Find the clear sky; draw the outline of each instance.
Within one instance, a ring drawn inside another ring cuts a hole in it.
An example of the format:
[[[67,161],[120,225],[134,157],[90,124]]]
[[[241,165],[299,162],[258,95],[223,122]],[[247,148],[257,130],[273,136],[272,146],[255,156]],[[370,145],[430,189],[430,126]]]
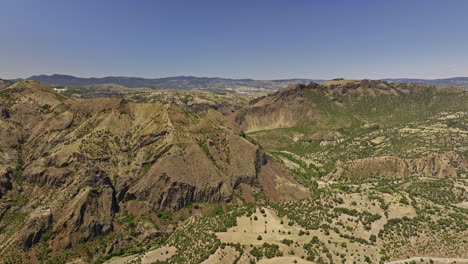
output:
[[[0,78],[28,77],[37,74],[67,74],[84,77],[121,76],[159,77],[186,75],[220,77],[268,79],[295,78],[378,78],[395,77],[438,78],[468,75],[468,0],[325,0],[321,1],[275,0],[104,0],[0,0]]]

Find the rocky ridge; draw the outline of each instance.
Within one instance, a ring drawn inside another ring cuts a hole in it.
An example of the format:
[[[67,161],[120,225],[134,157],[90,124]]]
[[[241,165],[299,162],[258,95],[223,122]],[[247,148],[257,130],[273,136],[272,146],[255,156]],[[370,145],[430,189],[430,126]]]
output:
[[[53,234],[53,251],[64,249],[110,234],[123,232],[119,220],[131,210],[128,206],[138,204],[144,213],[178,210],[191,204],[201,202],[229,201],[233,199],[234,191],[239,184],[247,184],[256,188],[263,188],[264,170],[275,171],[274,177],[282,178],[296,187],[285,189],[269,184],[271,198],[276,200],[293,199],[296,193],[305,197],[308,191],[300,186],[282,166],[277,165],[261,148],[242,137],[237,130],[230,127],[224,115],[212,108],[195,113],[183,106],[171,103],[136,103],[121,99],[110,99],[106,98],[85,100],[68,98],[35,81],[21,81],[0,90],[0,98],[4,114],[0,120],[1,138],[0,167],[2,174],[0,183],[1,215],[0,229],[2,229],[0,255],[17,246],[24,250],[30,249],[46,235]],[[7,221],[20,217],[16,223]],[[153,233],[160,232],[153,228]]]

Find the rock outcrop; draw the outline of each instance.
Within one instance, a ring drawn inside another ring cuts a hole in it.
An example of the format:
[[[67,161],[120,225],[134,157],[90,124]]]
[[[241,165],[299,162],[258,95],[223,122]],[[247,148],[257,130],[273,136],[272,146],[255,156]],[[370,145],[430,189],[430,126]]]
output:
[[[0,200],[4,194],[8,191],[12,189],[12,184],[11,179],[12,171],[9,169],[2,169],[4,170],[0,170]]]
[[[109,234],[128,232],[132,227],[122,226],[122,218],[127,217],[133,209],[129,204],[138,205],[142,214],[178,210],[193,203],[203,202],[230,201],[237,186],[243,183],[262,188],[261,172],[276,162],[265,158],[266,153],[261,148],[242,137],[237,129],[232,127],[225,116],[213,108],[191,110],[185,106],[171,103],[135,103],[127,100],[106,98],[96,99],[71,99],[35,81],[20,81],[1,90],[0,105],[8,105],[8,110],[2,110],[0,148],[0,205],[19,194],[28,194],[24,204],[12,206],[12,210],[26,216],[19,235],[2,241],[10,241],[4,247],[11,247],[16,243],[22,250],[28,250],[38,243],[44,233],[52,234],[54,247],[58,249],[69,248]],[[276,170],[275,177],[289,181],[293,179],[287,170]],[[146,241],[158,231],[142,232],[141,239]],[[280,190],[275,192],[275,200],[282,199]],[[114,241],[116,245],[126,245],[118,241]],[[12,191],[11,197],[4,197]]]
[[[31,248],[37,243],[38,243],[43,234],[50,229],[52,222],[52,216],[49,210],[41,210],[31,213],[25,223],[24,227],[18,232],[19,238],[18,240],[20,247],[26,250]]]
[[[72,191],[73,195],[67,203],[67,206],[56,211],[57,218],[54,225],[54,232],[62,234],[64,239],[61,242],[65,248],[93,238],[110,233],[113,229],[114,216],[119,210],[115,194],[115,190],[109,178],[106,173],[97,167],[93,167],[84,171],[78,176],[77,185]]]
[[[468,163],[462,157],[455,153],[451,152],[437,154],[439,153],[432,154],[426,157],[413,159],[405,159],[393,156],[387,156],[368,158],[337,163],[336,168],[333,172],[326,176],[327,179],[334,180],[341,180],[350,181],[376,179],[389,179],[413,177],[436,177],[443,178],[447,177],[454,178],[460,176],[458,172],[468,170]]]

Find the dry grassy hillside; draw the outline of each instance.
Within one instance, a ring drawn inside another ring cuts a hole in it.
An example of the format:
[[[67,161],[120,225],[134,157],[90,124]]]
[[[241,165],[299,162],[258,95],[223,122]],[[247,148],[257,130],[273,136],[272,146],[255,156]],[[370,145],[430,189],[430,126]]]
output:
[[[82,99],[69,97],[35,81],[21,81],[4,85],[0,92],[0,262],[9,263],[262,263],[380,263],[414,257],[467,258],[468,192],[468,93],[460,89],[435,87],[421,84],[396,84],[378,81],[335,80],[320,84],[314,83],[294,85],[274,93],[256,98],[229,93],[212,93],[196,91],[133,91],[115,98]],[[104,92],[117,87],[103,85]]]
[[[275,163],[261,148],[245,139],[229,126],[223,114],[211,106],[195,111],[187,104],[181,103],[178,96],[171,100],[162,100],[145,103],[130,99],[114,99],[104,98],[84,100],[68,98],[35,81],[21,81],[0,90],[0,97],[3,113],[0,126],[2,132],[0,168],[2,173],[0,189],[1,206],[0,217],[1,240],[0,255],[4,260],[42,262],[53,256],[69,259],[68,254],[80,256],[89,261],[95,260],[101,254],[137,246],[161,236],[176,219],[170,217],[172,211],[181,209],[193,203],[227,201],[233,200],[234,191],[241,183],[260,190],[271,177],[278,177],[289,183],[287,188],[275,184],[267,186],[272,199],[278,201],[307,196],[307,192],[292,178],[287,170]],[[274,175],[265,176],[265,171],[275,171]],[[84,254],[81,245],[89,252]]]
[[[334,80],[320,84],[314,83],[296,85],[262,98],[251,101],[250,105],[238,111],[234,119],[246,132],[248,136],[263,146],[287,166],[296,171],[299,176],[305,180],[327,179],[353,181],[381,178],[400,178],[414,176],[454,177],[466,174],[467,169],[468,139],[467,115],[468,93],[462,89],[437,87],[421,84],[397,84],[375,81]]]

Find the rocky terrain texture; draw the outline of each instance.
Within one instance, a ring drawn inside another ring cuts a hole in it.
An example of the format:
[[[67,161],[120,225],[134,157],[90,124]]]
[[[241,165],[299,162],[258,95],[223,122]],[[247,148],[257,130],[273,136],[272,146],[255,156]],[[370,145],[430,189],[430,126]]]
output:
[[[308,242],[301,238],[299,257],[290,260],[337,263],[346,247],[340,246],[343,232],[358,232],[363,240],[353,237],[351,243],[361,243],[373,253],[372,263],[382,263],[400,254],[419,256],[431,250],[444,257],[458,256],[465,249],[459,228],[466,226],[466,179],[468,175],[468,93],[462,89],[416,84],[397,84],[379,81],[334,80],[322,83],[296,84],[268,95],[257,97],[221,93],[141,90],[121,94],[116,98],[83,98],[70,97],[36,81],[24,80],[15,83],[0,82],[0,189],[0,260],[6,263],[100,263],[121,259],[115,257],[132,255],[127,261],[138,263],[158,252],[157,260],[172,263],[199,263],[223,257],[227,252],[217,250],[227,246],[234,262],[245,263],[267,261],[279,242],[273,239],[259,249],[257,243],[243,241],[225,242],[218,233],[232,232],[239,219],[251,221],[257,206],[271,209],[282,232],[287,232],[289,225],[308,233]],[[428,222],[427,241],[437,241],[440,226],[459,235],[444,238],[460,241],[437,251],[431,243],[414,250],[415,231]],[[314,231],[328,233],[332,229],[337,234],[331,242],[321,235],[317,249],[309,243]],[[388,206],[410,206],[412,213],[404,216],[390,210]],[[387,242],[374,242],[370,235],[377,235],[381,229]],[[355,212],[347,200],[366,204]],[[397,218],[404,217],[405,231],[400,231]],[[352,259],[366,261],[358,249]],[[105,91],[114,89],[116,85],[103,85]],[[271,221],[261,218],[265,226]],[[291,248],[280,252],[285,256]],[[273,257],[284,257],[274,252]]]
[[[229,127],[224,115],[212,107],[194,112],[188,106],[171,102],[136,103],[123,99],[93,99],[87,100],[71,99],[36,81],[20,81],[0,90],[0,103],[2,107],[0,151],[1,244],[0,256],[9,255],[15,248],[29,253],[40,241],[47,241],[46,250],[57,252],[108,235],[116,236],[124,231],[118,222],[132,215],[129,211],[138,209],[138,214],[146,214],[175,211],[197,202],[227,202],[233,199],[234,189],[241,184],[267,189],[271,200],[283,201],[307,196],[308,191],[299,185],[285,168],[277,164],[261,148],[242,137],[238,131]],[[141,241],[156,236],[162,231],[152,225],[141,237]],[[289,183],[285,188],[275,184],[264,185],[270,178],[277,178]],[[41,262],[37,254],[31,254],[30,259]],[[125,243],[125,238],[115,238],[114,243]]]
[[[320,187],[313,197],[294,201],[261,205],[246,204],[224,212],[192,217],[177,228],[163,244],[140,254],[135,254],[120,258],[109,259],[108,264],[129,263],[145,263],[149,259],[158,263],[361,263],[393,263],[392,261],[409,259],[413,256],[418,256],[418,263],[439,263],[460,263],[459,260],[467,258],[468,246],[466,240],[468,223],[466,207],[467,193],[467,178],[448,179],[432,178],[407,178],[355,184],[330,183]]]
[[[249,106],[236,112],[235,120],[249,136],[261,144],[267,150],[300,175],[314,177],[319,179],[355,181],[380,178],[399,178],[417,176],[456,177],[467,173],[468,136],[467,117],[468,93],[462,89],[437,87],[423,84],[397,84],[378,81],[368,81],[336,80],[320,84],[314,83],[295,85],[267,96],[252,100]]]

